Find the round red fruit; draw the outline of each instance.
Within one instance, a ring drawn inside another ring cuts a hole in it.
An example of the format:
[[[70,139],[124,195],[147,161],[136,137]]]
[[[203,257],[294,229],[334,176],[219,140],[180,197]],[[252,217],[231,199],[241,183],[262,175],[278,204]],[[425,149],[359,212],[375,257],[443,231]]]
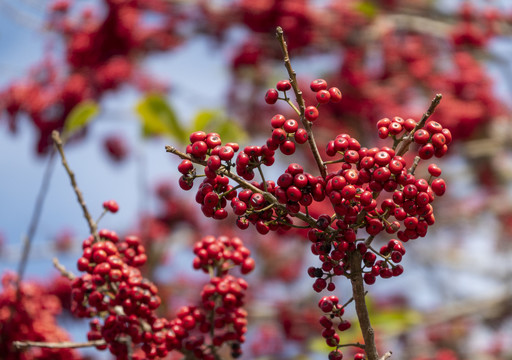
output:
[[[310,87],[312,91],[316,92],[327,89],[327,82],[323,79],[317,79],[315,80],[314,80],[310,83]]]
[[[317,92],[316,97],[317,102],[321,104],[324,104],[330,101],[331,96],[328,90],[321,90]]]
[[[305,110],[305,118],[309,121],[313,122],[314,121],[318,118],[319,114],[319,112],[316,106],[308,106]]]
[[[328,90],[330,94],[330,100],[333,102],[340,102],[342,98],[342,94],[340,90],[336,87],[332,87]]]
[[[266,92],[265,97],[265,102],[268,104],[274,104],[277,102],[278,98],[279,95],[277,90],[275,89],[270,89]]]
[[[110,201],[105,201],[103,204],[103,208],[108,211],[114,213],[115,213],[119,210],[119,206],[117,202],[114,200],[108,200]]]
[[[282,91],[286,91],[292,88],[291,84],[289,80],[282,80],[278,82],[276,86],[277,90]]]

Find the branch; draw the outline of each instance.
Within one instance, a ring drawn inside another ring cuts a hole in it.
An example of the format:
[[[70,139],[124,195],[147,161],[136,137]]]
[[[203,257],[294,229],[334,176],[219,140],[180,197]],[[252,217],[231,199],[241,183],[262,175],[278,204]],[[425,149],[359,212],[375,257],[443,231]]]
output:
[[[371,325],[367,307],[365,300],[365,293],[362,273],[361,264],[362,256],[357,250],[352,253],[350,260],[350,269],[351,271],[350,278],[352,286],[353,296],[355,303],[356,311],[359,322],[365,345],[365,351],[368,357],[368,360],[379,360],[374,337],[374,331]]]
[[[97,226],[90,214],[86,206],[84,199],[75,179],[75,176],[73,172],[70,168],[67,162],[63,149],[63,144],[58,131],[54,130],[52,133],[52,137],[59,153],[61,157],[63,166],[68,174],[74,191],[77,197],[79,203],[82,208],[83,214],[86,219],[88,223],[91,235],[93,235],[96,241],[100,241],[97,232]]]
[[[316,220],[310,216],[303,213],[299,212],[295,214],[290,214],[287,210],[285,206],[279,203],[275,197],[271,194],[267,192],[261,190],[237,175],[229,171],[224,167],[219,168],[216,172],[233,180],[245,189],[249,189],[255,193],[259,193],[263,195],[268,202],[272,204],[277,208],[287,213],[291,216],[295,217],[307,223],[312,227],[316,227]],[[172,146],[165,146],[166,152],[174,154],[183,159],[189,160],[193,163],[204,166],[207,166],[207,162],[190,156],[178,150]]]
[[[418,129],[423,128],[428,118],[432,115],[436,108],[439,104],[442,98],[442,94],[437,94],[431,103],[429,107],[413,130],[411,130],[407,136],[401,141],[396,150],[396,156],[403,156],[408,150],[409,146],[413,141],[414,134]]]
[[[285,66],[287,70],[293,90],[295,94],[297,103],[299,106],[300,116],[302,124],[307,132],[308,136],[308,142],[311,150],[316,162],[321,175],[325,179],[327,174],[325,165],[319,153],[311,127],[310,123],[305,118],[305,102],[300,89],[299,89],[296,77],[296,73],[292,68],[290,60],[286,42],[284,38],[283,28],[277,26],[276,35],[280,43],[283,54]]]
[[[100,340],[95,340],[82,343],[70,342],[48,342],[26,341],[14,341],[12,346],[16,349],[21,350],[26,349],[32,347],[49,348],[53,349],[76,348],[94,347],[97,346],[106,345],[106,341],[102,339]]]
[[[60,264],[57,258],[53,258],[53,263],[55,268],[60,272],[62,276],[66,277],[70,280],[74,280],[76,277],[76,276],[65,268],[64,265]]]
[[[18,267],[16,285],[16,298],[19,300],[21,296],[20,285],[23,279],[32,243],[33,238],[36,232],[42,212],[45,198],[49,187],[51,176],[55,163],[55,151],[52,150],[43,176],[43,180],[40,186],[35,205],[32,214],[27,234],[23,240],[23,246],[21,259]]]

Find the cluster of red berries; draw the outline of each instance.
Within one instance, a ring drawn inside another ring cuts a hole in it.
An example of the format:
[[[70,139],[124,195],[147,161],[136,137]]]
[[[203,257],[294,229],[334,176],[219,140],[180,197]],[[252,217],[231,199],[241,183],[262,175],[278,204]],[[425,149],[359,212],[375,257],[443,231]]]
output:
[[[98,345],[99,350],[107,349],[119,359],[127,359],[135,346],[139,346],[147,358],[152,359],[167,356],[168,352],[175,350],[185,354],[192,353],[199,359],[216,359],[215,350],[225,343],[229,344],[233,356],[241,355],[240,343],[244,342],[247,322],[247,314],[243,308],[243,297],[248,285],[243,279],[234,277],[227,272],[238,265],[242,274],[246,274],[254,269],[254,262],[240,238],[236,238],[206,236],[194,246],[194,252],[197,256],[193,263],[194,267],[212,275],[210,282],[204,286],[201,296],[201,303],[197,306],[187,306],[180,309],[177,318],[170,320],[158,317],[155,312],[161,303],[157,286],[142,276],[141,272],[138,268],[145,264],[147,258],[144,247],[137,236],[130,235],[121,240],[114,231],[103,229],[98,232],[97,240],[92,234],[83,243],[83,254],[77,262],[77,269],[86,273],[72,281],[72,300],[71,311],[75,316],[92,318],[88,335],[89,340],[105,340],[106,344]],[[104,203],[105,209],[114,212],[118,210],[117,203],[112,200]],[[210,337],[209,343],[205,333]],[[103,318],[103,324],[99,318]]]
[[[250,257],[250,250],[244,246],[242,240],[238,237],[230,238],[226,236],[221,236],[217,238],[211,236],[207,236],[194,245],[194,252],[195,256],[193,263],[194,269],[202,269],[205,273],[209,273],[210,268],[221,265],[219,269],[221,275],[225,275],[233,266],[241,266],[240,270],[242,274],[246,274],[252,271],[255,265],[254,259]]]
[[[198,306],[182,306],[177,313],[177,318],[170,321],[166,327],[171,330],[165,334],[165,343],[169,351],[177,350],[185,354],[191,353],[198,359],[212,360],[216,358],[212,349],[219,348],[224,344],[229,344],[232,356],[237,357],[241,355],[240,344],[244,342],[247,329],[247,312],[243,309],[245,292],[248,287],[247,282],[228,273],[233,267],[240,266],[241,273],[246,274],[254,269],[254,260],[249,257],[250,252],[238,237],[230,238],[223,236],[216,238],[212,236],[205,236],[194,247],[195,258],[193,264],[195,269],[201,269],[212,276],[209,283],[204,286],[200,295],[202,300]]]
[[[231,172],[231,158],[224,160],[217,155],[222,146],[217,134],[194,133],[179,168],[183,175],[179,184],[186,183],[185,189],[191,188],[193,179],[197,177],[194,163],[204,166],[207,179],[200,186],[196,200],[204,206],[220,206],[223,212],[229,198],[234,212],[238,216],[237,225],[244,230],[251,222],[261,234],[279,230],[286,231],[296,225],[291,218],[298,217],[307,223],[308,237],[312,243],[311,252],[319,257],[322,266],[308,268],[309,277],[315,278],[313,289],[318,292],[335,290],[333,278],[337,276],[351,277],[355,272],[362,272],[366,284],[373,284],[377,277],[388,278],[402,274],[404,268],[399,264],[405,254],[404,242],[425,236],[429,226],[435,223],[432,203],[436,197],[444,194],[446,186],[439,167],[433,163],[428,167],[429,179],[415,177],[415,170],[422,160],[444,156],[452,139],[451,132],[435,121],[404,119],[398,117],[381,119],[377,125],[379,137],[393,140],[393,147],[362,147],[358,140],[347,134],[340,134],[326,144],[326,154],[333,159],[317,164],[326,171],[317,177],[305,171],[300,164],[291,163],[277,181],[266,180],[260,166],[263,162],[258,157],[264,149],[275,150],[298,132],[298,123],[278,114],[271,119],[272,135],[265,147],[248,146],[240,153],[236,163],[237,174],[241,175],[240,158],[249,159],[242,165],[258,167],[263,182],[251,181],[255,174],[241,178]],[[196,246],[196,268],[206,267],[223,257],[222,247],[217,244],[202,243]],[[331,354],[331,358],[340,359],[342,355],[338,348],[339,338],[329,319],[325,318],[323,335],[329,345],[337,348]],[[335,96],[340,91],[335,88],[328,89],[325,80],[317,79],[309,85],[317,95],[317,100]],[[320,307],[331,315],[341,317],[343,310],[335,297],[321,299]],[[370,245],[374,237],[383,232],[397,235],[378,251]],[[334,213],[311,216],[309,209],[326,199],[332,206]],[[301,116],[304,125],[317,120],[318,107],[306,107]],[[415,162],[409,163],[402,155],[408,151],[411,144],[417,144]],[[290,81],[280,81],[276,90],[285,92],[291,88]],[[266,95],[267,102],[273,104],[275,93],[272,88]],[[346,329],[350,324],[342,321],[337,329]],[[231,178],[239,185],[227,189]],[[223,185],[216,189],[218,181]]]
[[[64,39],[65,58],[60,61],[53,61],[51,55],[46,56],[44,60],[36,66],[27,78],[12,84],[1,92],[0,112],[5,111],[9,117],[9,125],[14,132],[19,114],[27,114],[38,132],[39,140],[36,148],[38,153],[45,153],[52,146],[51,136],[52,130],[61,130],[73,108],[81,102],[87,100],[100,100],[108,90],[117,89],[120,85],[129,82],[154,90],[160,90],[161,86],[156,81],[152,81],[139,70],[136,62],[140,57],[152,52],[172,49],[182,41],[176,27],[186,18],[176,8],[162,0],[147,1],[142,4],[132,1],[103,0],[101,5],[104,11],[95,11],[89,7],[84,8],[78,15],[70,0],[58,0],[50,8],[49,27]],[[115,159],[122,159],[124,151],[118,143],[110,141],[106,146]],[[163,20],[148,27],[144,19],[148,14],[158,14]]]
[[[41,284],[23,281],[17,291],[17,278],[14,273],[6,272],[1,279],[2,290],[0,294],[0,354],[4,360],[15,360],[19,359],[28,360],[78,360],[82,358],[78,352],[72,349],[31,348],[24,350],[13,349],[13,341],[36,341],[65,342],[70,340],[67,331],[58,325],[57,317],[61,314],[62,309],[61,304],[57,296],[53,295]]]
[[[126,357],[129,351],[129,347],[119,339],[128,338],[135,344],[144,343],[143,350],[150,354],[159,345],[157,341],[159,335],[155,333],[147,335],[147,331],[157,319],[154,310],[159,307],[161,300],[157,295],[158,289],[153,283],[143,277],[138,267],[143,266],[147,259],[144,248],[140,243],[140,239],[135,236],[126,236],[122,242],[115,232],[103,229],[98,232],[99,241],[95,241],[92,235],[83,242],[83,254],[77,263],[78,270],[87,272],[80,277],[75,278],[72,283],[72,313],[79,317],[94,317],[108,314],[102,326],[95,318],[91,323],[91,330],[88,335],[89,340],[105,339],[111,352],[119,357]],[[107,345],[100,345],[99,349],[105,349]]]

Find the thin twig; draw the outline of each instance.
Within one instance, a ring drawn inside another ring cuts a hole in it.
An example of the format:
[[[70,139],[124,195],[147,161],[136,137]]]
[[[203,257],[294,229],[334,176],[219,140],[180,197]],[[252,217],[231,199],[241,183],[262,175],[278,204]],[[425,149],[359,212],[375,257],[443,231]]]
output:
[[[81,343],[71,342],[48,342],[26,341],[15,341],[12,343],[14,348],[20,350],[26,349],[31,347],[50,348],[55,349],[74,348],[78,348],[93,347],[97,346],[106,345],[106,341],[102,339],[100,340],[95,340]]]
[[[284,36],[283,30],[281,27],[277,27],[276,34],[282,49],[285,66],[289,75],[291,85],[296,97],[296,101],[299,107],[301,121],[308,135],[308,142],[311,150],[316,162],[321,175],[325,180],[327,173],[326,168],[318,150],[315,140],[313,132],[312,132],[310,123],[305,118],[305,102],[300,89],[299,89],[295,71],[292,68],[286,43]]]
[[[436,94],[435,98],[432,101],[429,107],[422,117],[413,130],[411,130],[407,136],[403,138],[403,139],[398,146],[396,150],[396,156],[403,156],[408,150],[409,146],[413,141],[414,134],[418,129],[423,128],[428,118],[432,115],[436,108],[439,104],[442,98],[442,94]]]
[[[62,163],[65,169],[69,176],[71,183],[83,212],[83,214],[86,219],[89,226],[90,232],[94,237],[95,241],[99,241],[99,237],[97,233],[97,226],[95,222],[92,218],[86,206],[86,204],[81,192],[77,184],[74,173],[70,168],[67,162],[64,152],[63,148],[63,144],[58,131],[54,130],[52,133],[52,137],[62,160]]]
[[[18,267],[16,285],[16,297],[19,301],[21,295],[20,286],[23,279],[33,239],[35,235],[39,222],[41,216],[45,198],[48,192],[51,176],[55,163],[55,150],[52,150],[49,157],[37,197],[37,199],[32,214],[27,234],[23,240],[23,246],[21,259]]]
[[[408,172],[409,174],[414,175],[416,168],[418,165],[421,159],[419,156],[415,156],[413,163],[411,167]]]
[[[64,265],[60,264],[57,258],[53,258],[53,262],[54,266],[61,274],[61,275],[66,277],[70,280],[74,280],[76,277],[76,276],[65,268]]]

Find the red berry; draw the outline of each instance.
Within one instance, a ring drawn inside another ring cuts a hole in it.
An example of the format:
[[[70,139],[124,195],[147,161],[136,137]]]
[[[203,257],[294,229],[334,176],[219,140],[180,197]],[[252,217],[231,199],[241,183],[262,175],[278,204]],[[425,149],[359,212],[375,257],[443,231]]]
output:
[[[426,143],[419,149],[418,154],[420,158],[424,160],[432,158],[434,155],[435,150],[433,145],[430,143]]]
[[[426,125],[426,130],[433,134],[441,132],[443,128],[442,125],[435,121],[429,121]]]
[[[379,138],[384,139],[386,139],[387,138],[389,134],[389,130],[388,127],[380,127],[378,130],[378,134]]]
[[[103,204],[103,208],[108,211],[115,213],[119,210],[119,206],[117,202],[114,200],[108,200],[110,201],[105,201]]]
[[[276,86],[277,90],[282,91],[286,91],[292,88],[291,84],[289,80],[282,80],[278,82]]]
[[[433,181],[431,185],[432,191],[438,196],[440,196],[444,194],[446,190],[446,185],[444,180],[439,178]]]
[[[388,127],[389,133],[393,135],[398,135],[401,131],[402,133],[403,127],[400,123],[396,122],[393,121]]]
[[[316,92],[327,89],[327,83],[325,80],[321,79],[315,79],[317,80],[313,80],[310,84],[310,87],[312,91]]]
[[[279,128],[283,126],[286,120],[286,119],[283,115],[279,114],[277,114],[273,116],[271,120],[271,126],[274,128]]]
[[[295,151],[295,143],[289,140],[287,140],[281,144],[280,147],[281,152],[286,155],[292,155]]]
[[[325,90],[319,90],[316,95],[316,99],[318,103],[323,104],[329,102],[331,97],[329,91]]]
[[[391,120],[388,118],[383,118],[377,122],[377,127],[378,129],[383,127],[387,128],[391,123]]]
[[[189,190],[193,187],[193,183],[190,179],[190,181],[183,176],[179,178],[179,186],[184,190]]]
[[[206,133],[202,131],[199,131],[192,133],[189,138],[191,143],[193,143],[197,141],[204,141],[206,138]]]
[[[308,106],[305,110],[305,118],[309,121],[313,122],[314,121],[318,118],[319,114],[319,112],[316,106]]]
[[[268,104],[274,104],[277,102],[278,98],[279,95],[277,90],[275,89],[270,89],[266,92],[265,97],[265,102]]]
[[[442,172],[442,170],[435,164],[430,164],[428,168],[428,171],[431,176],[436,177],[440,176]]]
[[[208,134],[205,141],[209,149],[213,149],[217,146],[221,145],[222,142],[220,137],[219,134],[215,133],[211,133],[209,134]]]
[[[307,142],[309,136],[306,130],[302,128],[299,128],[295,133],[294,138],[296,143],[299,144],[303,144],[306,142]]]
[[[404,121],[403,127],[408,131],[410,131],[414,129],[417,124],[417,122],[413,119],[410,118]]]
[[[228,161],[232,159],[235,151],[232,146],[226,145],[224,146],[223,146],[219,149],[218,156],[221,160],[226,161]]]
[[[333,102],[337,102],[341,101],[342,97],[342,94],[340,90],[336,87],[332,87],[328,90],[330,94],[330,100]]]
[[[200,158],[207,154],[208,147],[205,141],[197,141],[192,144],[191,154],[195,157],[198,158]]]
[[[298,128],[298,123],[297,121],[293,119],[289,119],[284,123],[283,128],[287,133],[291,134],[296,132]]]
[[[189,160],[183,160],[178,167],[178,171],[183,174],[187,174],[194,168],[193,163]]]
[[[423,129],[418,129],[414,134],[414,141],[418,144],[423,144],[427,143],[430,137],[430,133],[427,131]]]

